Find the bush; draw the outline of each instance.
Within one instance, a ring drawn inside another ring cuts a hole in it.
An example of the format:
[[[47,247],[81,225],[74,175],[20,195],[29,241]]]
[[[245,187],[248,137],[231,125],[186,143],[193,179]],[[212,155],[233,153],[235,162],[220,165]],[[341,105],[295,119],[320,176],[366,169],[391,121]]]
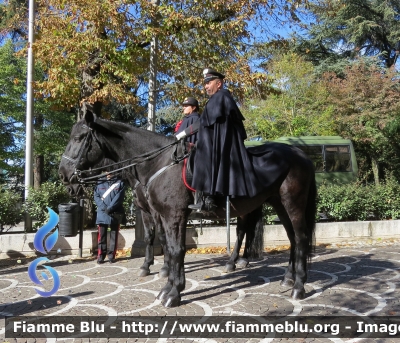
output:
[[[400,218],[400,199],[398,196],[400,190],[400,186],[397,181],[392,178],[388,178],[386,182],[379,185],[361,185],[356,183],[339,186],[330,186],[322,185],[318,190],[318,198],[317,203],[318,213],[323,213],[332,221],[352,221],[379,220],[396,219]]]
[[[377,220],[400,219],[400,185],[394,178],[390,177],[383,183],[379,185],[362,185],[358,183],[353,183],[345,185],[328,185],[324,184],[318,187],[317,206],[317,216],[316,221],[320,220],[319,214],[323,214],[327,217],[328,221],[354,221]],[[272,223],[271,219],[276,215],[271,207],[268,206],[264,212],[264,217],[268,225]]]
[[[0,191],[0,225],[2,230],[6,225],[10,228],[15,225],[22,221],[23,217],[23,212],[21,204],[22,204],[22,199],[19,194],[12,191],[6,190]]]
[[[134,202],[134,195],[132,190],[130,187],[126,187],[125,191],[125,195],[124,202],[123,204],[126,216],[127,223],[131,224],[135,224],[136,220],[136,208]]]
[[[40,227],[47,221],[48,215],[47,206],[53,210],[58,213],[58,205],[62,203],[66,203],[70,201],[70,197],[64,185],[57,183],[45,182],[47,183],[43,183],[39,189],[30,189],[29,192],[28,198],[25,203],[24,206],[25,211],[33,218],[38,221],[33,225],[34,230]]]

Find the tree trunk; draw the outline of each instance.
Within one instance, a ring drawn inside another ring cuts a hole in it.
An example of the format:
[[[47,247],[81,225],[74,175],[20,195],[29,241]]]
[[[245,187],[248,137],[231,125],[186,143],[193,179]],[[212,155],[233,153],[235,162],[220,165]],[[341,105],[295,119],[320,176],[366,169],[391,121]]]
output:
[[[77,118],[77,122],[84,118],[86,112],[86,108],[85,104],[90,96],[94,93],[95,89],[93,85],[96,78],[99,73],[101,68],[101,64],[100,51],[92,51],[88,59],[86,67],[82,71],[82,82],[80,88],[80,97],[81,105],[78,111]],[[91,111],[98,116],[101,116],[102,101],[95,101],[91,106]],[[101,82],[96,88],[100,89],[104,86]],[[106,37],[105,31],[101,34],[105,39]]]
[[[42,155],[37,155],[36,157],[35,155],[34,172],[34,189],[39,189],[42,183],[43,183],[44,169],[44,156]]]
[[[375,185],[379,185],[380,184],[379,173],[379,167],[378,160],[374,157],[371,156],[371,159],[372,169],[374,177]]]

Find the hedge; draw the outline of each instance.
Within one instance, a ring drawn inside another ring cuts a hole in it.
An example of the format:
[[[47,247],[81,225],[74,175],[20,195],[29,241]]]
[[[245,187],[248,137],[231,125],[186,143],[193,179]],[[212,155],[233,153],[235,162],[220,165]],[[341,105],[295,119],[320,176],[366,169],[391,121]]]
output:
[[[327,221],[356,221],[400,219],[400,184],[393,178],[389,178],[386,182],[379,185],[364,185],[357,183],[353,183],[345,185],[322,185],[318,188],[316,221],[321,221],[321,213]],[[22,221],[24,209],[36,220],[35,229],[41,226],[47,221],[47,206],[58,212],[58,204],[71,201],[69,195],[62,184],[54,183],[44,183],[38,190],[31,189],[26,203],[21,207],[22,200],[19,194],[6,190],[0,191],[0,226],[13,226]],[[128,187],[126,194],[124,205],[129,222],[133,223],[135,219],[135,211],[131,212],[133,201],[132,191]],[[267,223],[272,224],[277,217],[270,205],[264,207],[264,217]]]
[[[0,229],[1,227],[0,233],[4,229],[6,230],[12,227],[21,222],[23,218],[22,201],[22,196],[15,192],[8,190],[2,190],[0,193]]]

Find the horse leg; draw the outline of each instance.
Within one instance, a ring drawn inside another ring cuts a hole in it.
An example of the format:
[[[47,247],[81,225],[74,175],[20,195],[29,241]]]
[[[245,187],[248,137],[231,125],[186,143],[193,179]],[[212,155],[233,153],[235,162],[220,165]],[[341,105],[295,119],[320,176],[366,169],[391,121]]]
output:
[[[150,266],[154,264],[154,245],[153,245],[155,237],[154,222],[151,214],[141,211],[142,218],[144,229],[144,240],[146,244],[145,253],[145,259],[143,264],[140,268],[139,273],[139,277],[144,277],[150,275]]]
[[[248,266],[250,258],[259,258],[262,256],[264,248],[264,241],[263,237],[264,227],[263,215],[262,206],[246,215],[245,225],[246,235],[245,247],[244,249],[243,256],[238,260],[237,265],[240,268],[244,268]]]
[[[295,249],[294,267],[295,271],[295,280],[291,295],[292,298],[300,300],[305,298],[305,290],[304,285],[307,279],[307,263],[308,253],[307,255],[308,247],[308,239],[305,233],[306,222],[303,219],[293,221],[293,224],[295,232],[295,240],[296,244]]]
[[[157,297],[165,307],[175,307],[180,305],[181,301],[180,293],[185,289],[185,278],[184,263],[185,251],[186,229],[186,216],[183,212],[179,219],[172,215],[167,216],[168,222],[163,219],[163,226],[166,230],[166,235],[167,247],[169,258],[169,272],[167,284],[163,287]]]
[[[282,281],[281,282],[281,286],[288,287],[293,287],[295,282],[295,266],[293,262],[295,259],[295,246],[296,248],[295,234],[292,223],[288,214],[285,208],[281,202],[281,198],[275,197],[268,200],[275,210],[281,222],[284,227],[288,237],[290,244],[290,255],[287,270]]]
[[[225,266],[224,272],[226,273],[234,271],[236,268],[236,263],[239,257],[239,254],[240,250],[245,234],[246,234],[244,222],[245,222],[244,218],[238,216],[237,221],[237,226],[236,230],[237,238],[233,251],[230,257],[230,258]]]
[[[164,263],[159,273],[159,277],[164,278],[168,277],[169,273],[169,257],[167,248],[166,243],[166,237],[164,229],[161,226],[157,231],[160,243],[162,247],[164,255]]]

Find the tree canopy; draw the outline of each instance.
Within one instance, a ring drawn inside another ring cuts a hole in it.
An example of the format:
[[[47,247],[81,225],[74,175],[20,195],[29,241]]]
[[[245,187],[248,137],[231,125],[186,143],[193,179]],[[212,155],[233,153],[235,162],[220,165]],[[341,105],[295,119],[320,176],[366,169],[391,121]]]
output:
[[[20,59],[15,56],[15,49],[11,41],[7,41],[0,49],[0,144],[0,170],[5,171],[8,176],[15,175],[21,172],[21,158],[23,157],[24,151],[22,142],[24,137],[23,127],[22,123],[25,115],[25,104],[23,96],[25,93],[25,87],[24,76],[26,73],[26,65],[25,61]]]
[[[347,62],[361,56],[374,56],[379,58],[385,67],[389,68],[396,63],[400,48],[400,24],[399,20],[400,10],[400,4],[398,0],[342,0],[338,1],[326,0],[309,1],[308,8],[311,15],[308,24],[304,24],[306,35],[294,35],[296,51],[320,67],[321,71],[333,71],[337,72],[345,67]]]
[[[252,100],[247,102],[244,112],[247,119],[245,122],[246,128],[250,136],[255,137],[259,136],[264,139],[275,139],[282,136],[325,135],[333,134],[333,119],[331,106],[325,106],[328,93],[325,87],[320,83],[316,77],[312,63],[306,61],[301,56],[291,53],[273,55],[269,63],[265,65],[272,82],[273,91],[266,99],[257,101]]]
[[[394,68],[384,69],[377,64],[365,59],[361,59],[347,68],[343,79],[332,73],[324,74],[325,85],[329,91],[329,102],[333,107],[336,126],[336,130],[341,136],[350,138],[360,146],[371,160],[375,182],[379,184],[379,164],[383,163],[384,152],[392,150],[391,146],[390,137],[387,133],[387,126],[394,128],[394,123],[399,121],[400,111],[400,81]]]
[[[13,44],[11,40],[7,40],[4,45],[0,47],[0,128],[1,132],[0,139],[0,168],[10,176],[16,176],[23,173],[23,168],[25,149],[26,83],[26,59],[17,56],[15,44]],[[35,102],[34,125],[34,155],[42,155],[46,157],[46,164],[45,169],[47,173],[47,180],[51,174],[53,179],[58,177],[54,169],[57,169],[59,155],[64,150],[74,118],[72,114],[62,113],[52,110],[51,105],[43,100],[37,99]],[[36,79],[39,80],[43,78],[43,72],[38,68],[35,72]]]
[[[163,2],[158,6],[149,1],[111,0],[94,1],[84,0],[38,0],[37,4],[36,39],[34,46],[35,56],[48,76],[44,81],[37,83],[37,92],[64,108],[75,106],[83,99],[96,103],[108,104],[112,101],[139,107],[147,96],[147,87],[150,43],[152,36],[157,36],[159,41],[158,60],[158,96],[167,95],[169,102],[180,101],[190,93],[204,99],[201,89],[203,68],[211,66],[222,71],[226,74],[229,87],[235,90],[235,94],[239,100],[248,88],[268,88],[265,74],[251,69],[247,52],[254,39],[254,27],[249,24],[252,19],[267,40],[272,38],[271,31],[265,23],[278,13],[280,21],[285,14],[293,19],[297,19],[296,8],[307,0],[280,0],[255,2],[243,0],[233,2],[229,0],[207,1],[173,1]],[[15,22],[10,20],[10,29],[15,28]]]

